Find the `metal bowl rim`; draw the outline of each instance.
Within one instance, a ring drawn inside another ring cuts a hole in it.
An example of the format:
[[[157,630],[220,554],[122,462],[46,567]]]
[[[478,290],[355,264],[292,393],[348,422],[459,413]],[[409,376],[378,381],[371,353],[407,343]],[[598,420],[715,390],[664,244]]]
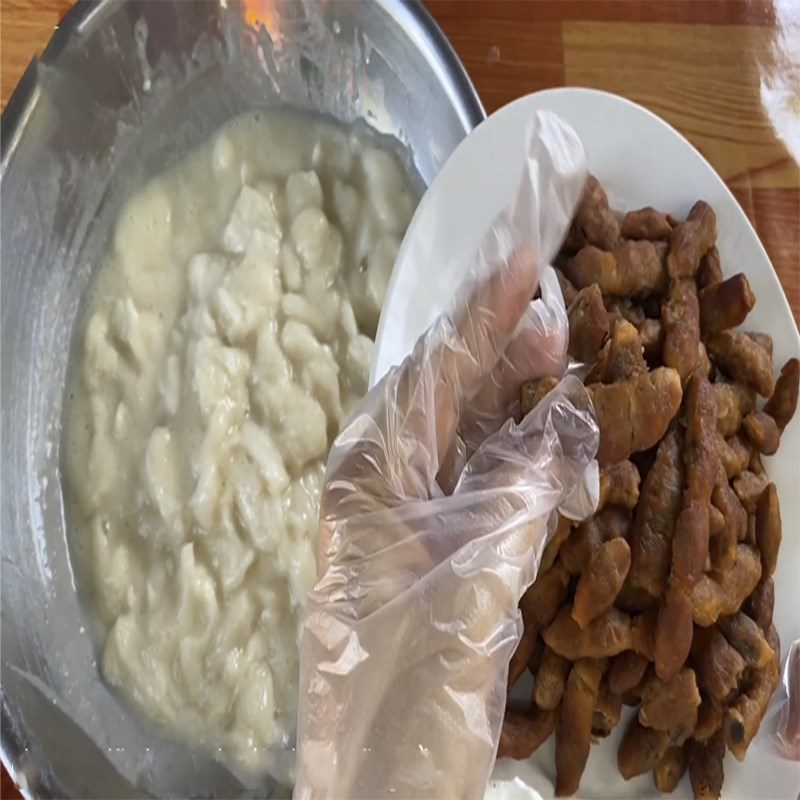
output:
[[[9,160],[14,153],[16,141],[22,130],[22,124],[27,115],[37,82],[36,68],[39,62],[56,65],[60,53],[67,44],[71,36],[84,24],[89,17],[105,5],[119,4],[125,0],[79,0],[66,13],[55,29],[41,56],[34,56],[20,79],[3,111],[0,121],[0,175],[4,174]],[[379,5],[398,8],[405,11],[409,20],[418,26],[427,39],[436,57],[440,60],[460,102],[459,115],[470,131],[486,118],[486,112],[475,88],[464,66],[447,38],[421,0],[375,0]]]

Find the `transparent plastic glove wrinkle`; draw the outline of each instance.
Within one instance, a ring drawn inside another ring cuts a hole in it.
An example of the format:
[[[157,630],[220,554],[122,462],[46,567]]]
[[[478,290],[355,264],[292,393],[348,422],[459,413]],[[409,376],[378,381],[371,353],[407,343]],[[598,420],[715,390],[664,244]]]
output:
[[[590,514],[598,497],[591,485],[599,434],[589,398],[578,378],[568,377],[518,425],[507,416],[512,401],[503,379],[549,373],[565,363],[567,321],[560,294],[549,289],[538,307],[530,302],[541,273],[562,240],[585,181],[585,153],[573,131],[556,116],[542,111],[532,121],[527,143],[526,166],[515,197],[484,237],[467,280],[449,313],[443,314],[418,341],[412,354],[369,393],[335,442],[330,456],[322,502],[317,585],[310,597],[301,650],[296,797],[482,797],[494,762],[505,704],[508,662],[522,633],[517,601],[535,578],[552,511],[568,500],[573,514]],[[470,431],[486,431],[458,477],[450,494],[443,491],[436,478],[455,441],[462,418],[480,420]],[[510,347],[524,335],[525,347]]]
[[[800,762],[800,640],[795,640],[785,647],[786,656],[784,661],[781,679],[755,740],[760,745],[779,756],[788,760]],[[800,781],[800,770],[797,777]]]

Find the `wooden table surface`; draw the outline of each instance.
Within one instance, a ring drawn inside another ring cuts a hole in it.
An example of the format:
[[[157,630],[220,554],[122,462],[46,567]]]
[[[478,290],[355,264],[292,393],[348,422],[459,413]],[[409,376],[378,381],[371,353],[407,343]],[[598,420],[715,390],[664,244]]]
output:
[[[427,0],[427,5],[461,57],[489,113],[521,95],[544,88],[567,85],[591,86],[615,92],[650,108],[687,136],[724,178],[753,223],[770,256],[792,307],[796,322],[800,319],[800,36],[800,0],[616,0]],[[71,0],[0,0],[0,99],[3,109],[31,58],[42,50],[60,19],[72,5]],[[14,790],[3,773],[3,798]]]

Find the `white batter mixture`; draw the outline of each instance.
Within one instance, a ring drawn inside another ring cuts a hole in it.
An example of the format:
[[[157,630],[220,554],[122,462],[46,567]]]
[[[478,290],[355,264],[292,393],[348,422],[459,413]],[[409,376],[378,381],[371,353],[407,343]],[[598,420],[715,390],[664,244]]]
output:
[[[102,664],[105,677],[145,713],[192,742],[216,748],[237,766],[258,769],[268,764],[270,747],[288,747],[296,719],[299,638],[307,594],[314,581],[319,498],[327,452],[351,406],[366,392],[372,340],[394,258],[418,198],[397,157],[371,138],[319,118],[288,111],[259,111],[235,119],[169,173],[151,181],[122,209],[108,261],[94,281],[72,387],[67,438],[68,485],[73,507],[72,539],[91,578],[91,596],[107,633]]]

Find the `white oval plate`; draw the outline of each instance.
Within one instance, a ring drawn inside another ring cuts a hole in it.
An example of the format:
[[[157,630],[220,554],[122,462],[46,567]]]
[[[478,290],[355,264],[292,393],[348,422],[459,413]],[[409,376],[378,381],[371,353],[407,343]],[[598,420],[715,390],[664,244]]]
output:
[[[458,146],[425,194],[408,229],[396,261],[379,326],[372,368],[372,383],[411,351],[415,341],[448,303],[482,235],[513,192],[522,167],[524,134],[528,120],[539,109],[552,109],[572,125],[586,147],[589,169],[601,180],[615,209],[626,210],[650,204],[683,219],[697,198],[707,200],[717,213],[719,251],[725,273],[745,272],[758,300],[744,327],[769,333],[774,339],[775,363],[778,368],[790,357],[800,355],[800,337],[786,299],[766,253],[742,209],[716,172],[685,138],[651,112],[618,96],[590,89],[564,88],[534,93],[505,106],[482,123]],[[779,491],[784,525],[782,549],[776,575],[775,621],[785,654],[790,643],[800,637],[800,593],[797,572],[800,561],[800,420],[797,415],[784,433],[780,453],[767,460],[767,468]],[[800,789],[800,766],[773,755],[763,729],[750,748],[743,764],[726,754],[724,798],[796,798]],[[592,748],[579,793],[584,798],[659,797],[649,774],[625,783],[616,769],[616,750],[625,724],[620,724],[609,738]],[[552,796],[555,776],[552,738],[527,762],[500,761],[493,777],[501,781],[518,778],[536,791],[531,796],[518,785],[504,784],[498,797]],[[693,797],[686,777],[672,797]],[[501,787],[496,783],[489,791],[494,794]]]

